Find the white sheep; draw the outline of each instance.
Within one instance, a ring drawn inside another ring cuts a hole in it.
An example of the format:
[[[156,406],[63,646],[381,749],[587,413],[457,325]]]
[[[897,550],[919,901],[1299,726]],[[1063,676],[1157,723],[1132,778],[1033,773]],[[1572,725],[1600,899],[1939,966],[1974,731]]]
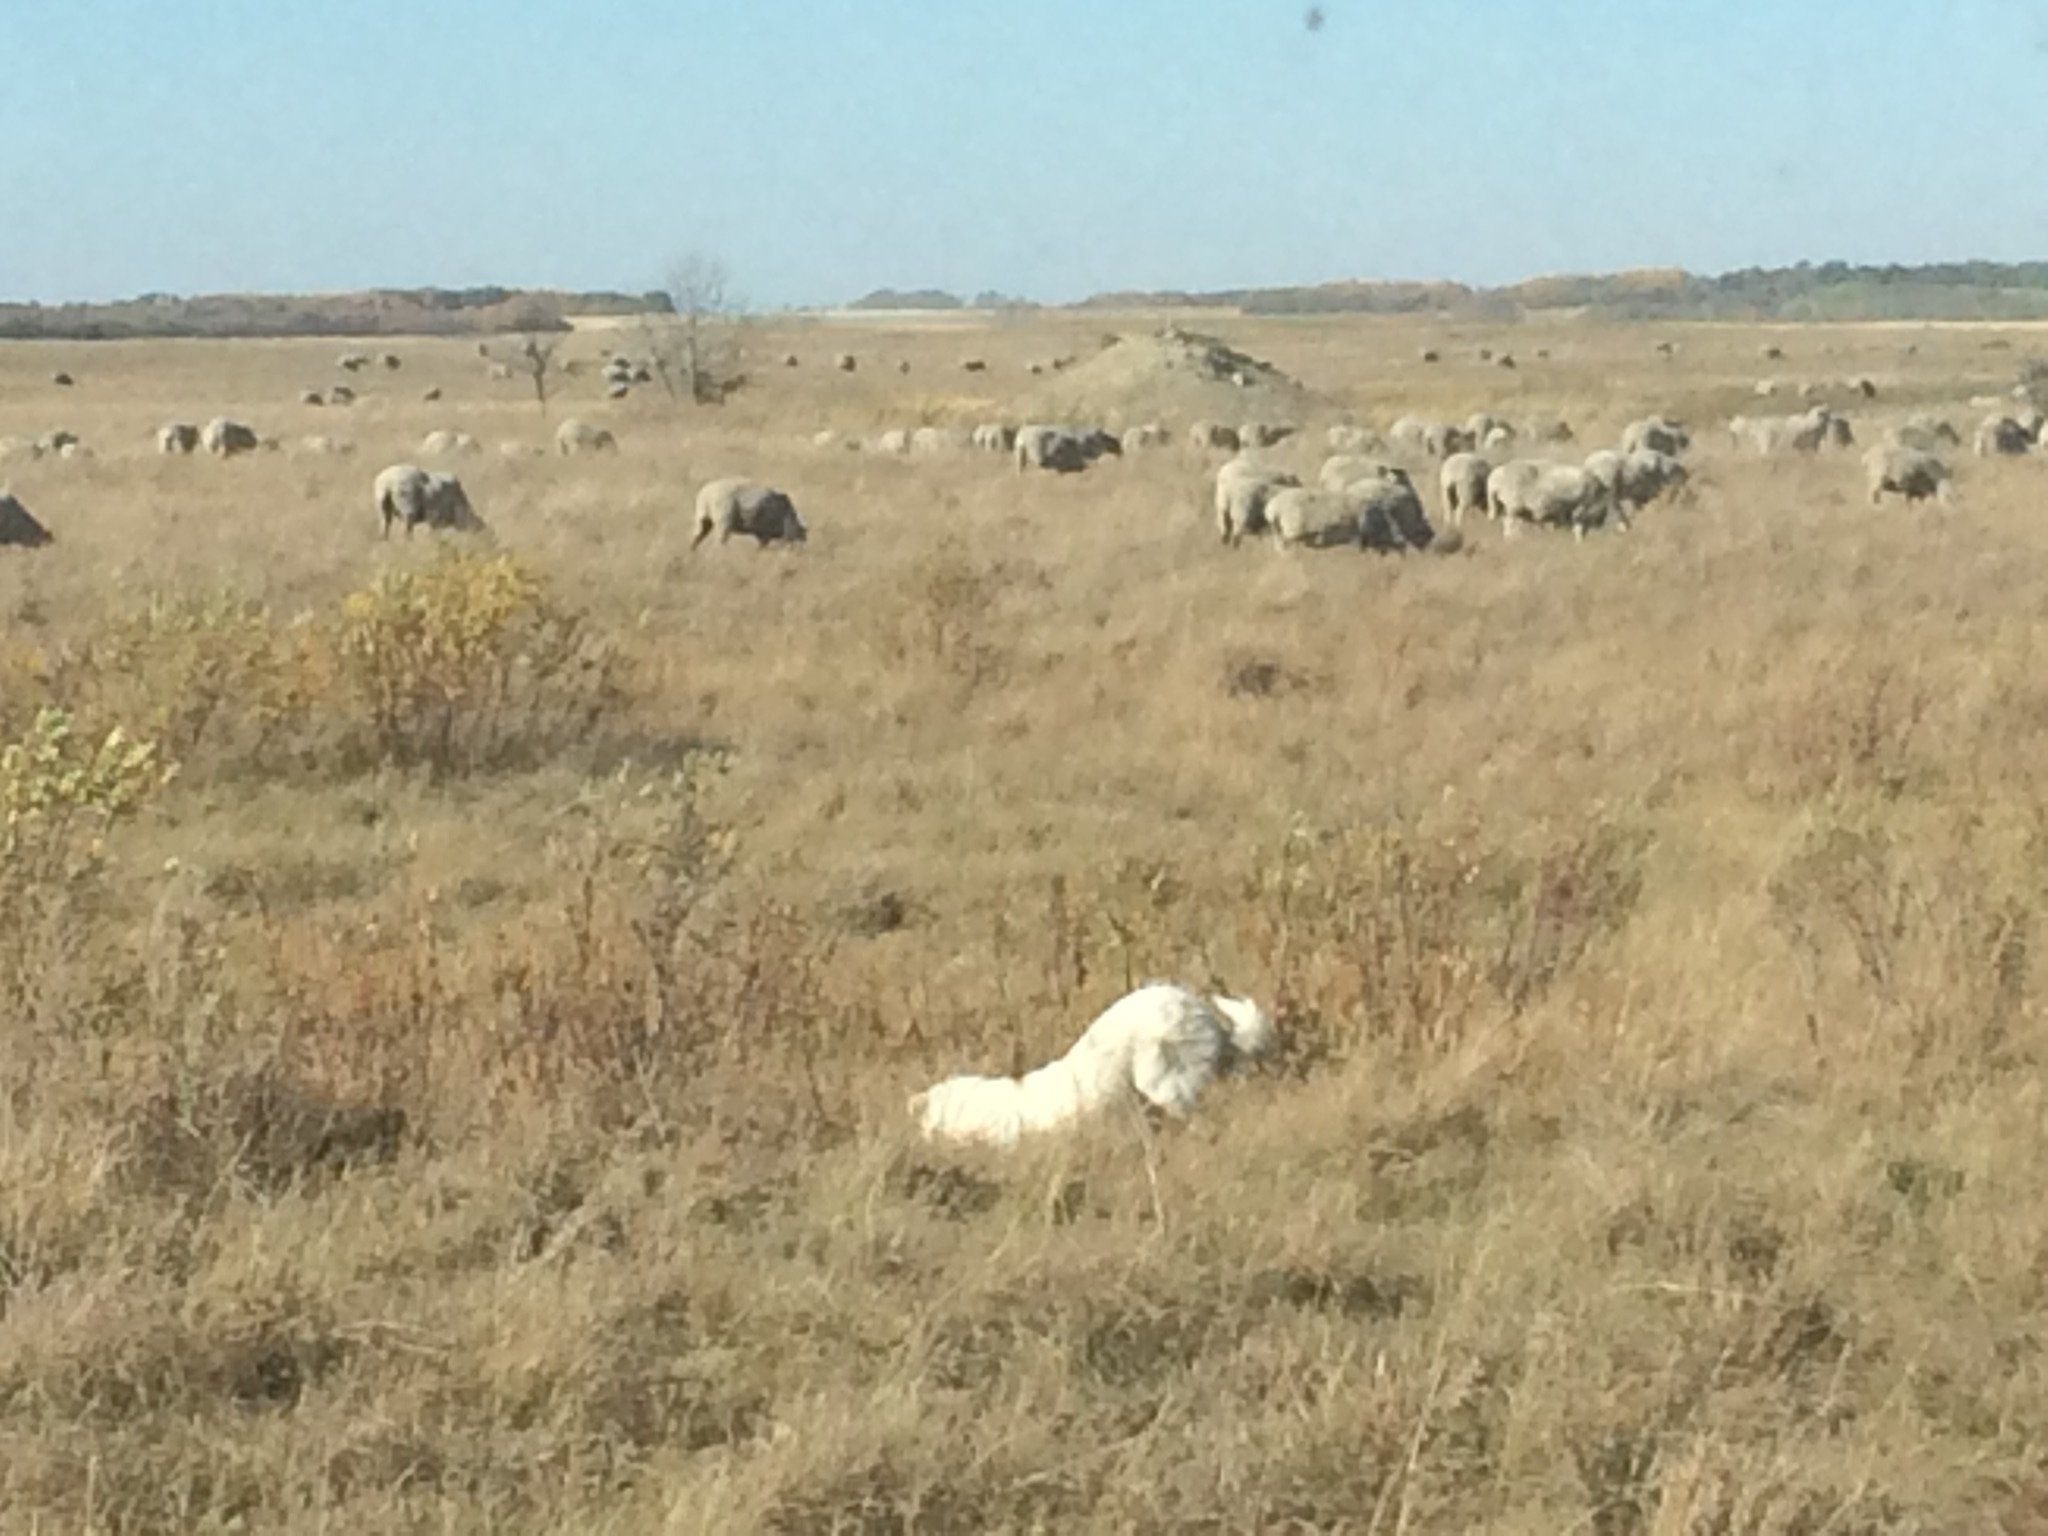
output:
[[[1206,1085],[1236,1060],[1264,1054],[1275,1042],[1274,1022],[1254,1001],[1222,996],[1206,997],[1176,983],[1151,983],[1120,999],[1098,1016],[1066,1055],[1021,1077],[956,1076],[912,1097],[910,1107],[926,1138],[1013,1147],[1023,1135],[1061,1128],[1135,1094],[1178,1119],[1188,1116]]]

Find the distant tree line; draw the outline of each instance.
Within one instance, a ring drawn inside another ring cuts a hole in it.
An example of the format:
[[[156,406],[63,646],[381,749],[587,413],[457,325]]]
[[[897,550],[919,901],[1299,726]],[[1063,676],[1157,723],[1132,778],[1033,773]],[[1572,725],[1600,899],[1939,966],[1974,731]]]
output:
[[[103,303],[0,303],[0,338],[101,339],[152,337],[356,336],[558,332],[567,330],[572,316],[667,313],[673,308],[667,293],[566,292],[485,286],[459,289],[426,288],[315,295],[230,294],[185,296],[154,292],[135,299]]]
[[[1542,277],[1491,289],[1452,283],[1347,281],[1306,286],[1202,291],[1128,291],[1096,295],[1082,307],[1109,309],[1195,307],[1236,309],[1248,314],[1403,313],[1445,312],[1484,318],[1574,307],[1620,319],[1773,319],[1795,321],[1976,318],[2015,319],[2048,317],[2048,261],[2019,263],[1976,261],[1918,265],[1860,265],[1837,261],[1772,268],[1753,267],[1709,277],[1672,269]]]
[[[1573,308],[1616,319],[1840,321],[1899,319],[2048,319],[2048,260],[2012,263],[1982,261],[1870,265],[1833,261],[1771,268],[1751,267],[1708,277],[1674,269],[1546,276],[1492,289],[1447,282],[1350,280],[1306,286],[1189,291],[1122,291],[1097,295],[1076,306],[1083,309],[1222,308],[1263,315],[1447,313],[1478,318],[1510,318],[1518,313]],[[0,338],[111,339],[126,337],[351,336],[560,332],[577,316],[677,314],[671,290],[570,292],[481,286],[376,290],[352,294],[179,296],[160,292],[113,303],[49,304],[0,302]],[[988,289],[968,300],[941,289],[880,289],[852,302],[854,310],[1035,309],[1030,301]]]

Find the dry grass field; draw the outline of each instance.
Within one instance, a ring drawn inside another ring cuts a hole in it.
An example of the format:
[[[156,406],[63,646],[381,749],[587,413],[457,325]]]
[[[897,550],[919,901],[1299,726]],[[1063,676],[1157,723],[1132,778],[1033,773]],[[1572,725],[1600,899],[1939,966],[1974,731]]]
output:
[[[1656,408],[1695,425],[1693,494],[1586,541],[1466,526],[1462,549],[1404,557],[1221,548],[1206,513],[1208,461],[1181,445],[1050,477],[977,455],[898,460],[811,446],[813,432],[1001,418],[1044,359],[1157,318],[1045,315],[1016,326],[762,325],[754,385],[716,410],[566,380],[548,421],[461,342],[404,342],[352,408],[298,406],[347,345],[298,341],[0,345],[0,437],[74,430],[95,456],[0,463],[55,545],[0,554],[0,1100],[0,1532],[1585,1532],[1596,1536],[2048,1529],[2048,776],[2048,463],[1962,459],[1952,508],[1869,507],[1854,456],[1739,460],[1712,426],[1751,409],[1756,378],[1876,380],[1857,425],[2007,389],[2034,339],[2025,331],[1197,320],[1331,402],[1279,456],[1312,470],[1329,420],[1561,412],[1589,449]],[[1130,982],[1154,975],[1252,994],[1277,1013],[1286,1049],[1175,1128],[1119,1117],[1004,1157],[921,1146],[904,1099],[938,1076],[1045,1061]],[[442,426],[483,442],[459,467],[493,540],[378,539],[369,479]],[[812,528],[805,548],[689,547],[695,485],[734,472],[785,486]],[[231,462],[157,457],[153,428],[227,413],[286,445]],[[571,412],[616,430],[614,457],[503,456]],[[293,451],[309,432],[354,442],[349,457]],[[592,359],[629,330],[567,340]]]

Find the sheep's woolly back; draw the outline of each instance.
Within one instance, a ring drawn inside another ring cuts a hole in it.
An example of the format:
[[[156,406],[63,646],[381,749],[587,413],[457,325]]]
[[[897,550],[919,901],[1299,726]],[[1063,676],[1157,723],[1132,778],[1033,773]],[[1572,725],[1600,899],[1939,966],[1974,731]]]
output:
[[[912,1098],[911,1107],[927,1137],[1011,1146],[1024,1135],[1066,1125],[1134,1091],[1155,1106],[1180,1118],[1191,1112],[1204,1088],[1237,1057],[1259,1055],[1271,1047],[1276,1036],[1271,1018],[1250,999],[1205,998],[1178,984],[1154,983],[1123,997],[1098,1017],[1065,1056],[1020,1078],[955,1076]]]

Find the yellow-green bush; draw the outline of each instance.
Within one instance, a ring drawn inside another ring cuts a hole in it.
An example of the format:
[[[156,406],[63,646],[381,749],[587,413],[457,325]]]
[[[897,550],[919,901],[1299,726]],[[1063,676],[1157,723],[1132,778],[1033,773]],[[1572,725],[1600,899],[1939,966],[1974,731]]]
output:
[[[620,659],[613,646],[592,634],[583,616],[554,602],[540,576],[516,557],[450,554],[425,570],[392,570],[346,598],[329,636],[333,685],[368,733],[370,751],[378,760],[448,773],[486,766],[580,736],[617,702]]]
[[[90,688],[100,716],[142,722],[163,750],[185,763],[203,755],[251,766],[266,766],[272,749],[303,725],[311,705],[309,659],[302,635],[280,628],[265,608],[230,591],[193,594],[159,594],[137,611],[117,619],[89,648]]]
[[[10,1017],[25,1011],[26,990],[38,977],[77,911],[98,892],[105,861],[105,839],[108,828],[134,811],[166,783],[173,773],[153,743],[134,740],[117,727],[99,736],[77,732],[71,717],[60,709],[44,708],[20,737],[0,747],[0,1009]]]
[[[133,810],[166,782],[171,774],[154,743],[133,740],[118,726],[96,741],[76,734],[71,718],[63,709],[45,708],[24,736],[0,748],[0,869],[8,880],[61,880],[95,865],[102,854],[104,829]]]

